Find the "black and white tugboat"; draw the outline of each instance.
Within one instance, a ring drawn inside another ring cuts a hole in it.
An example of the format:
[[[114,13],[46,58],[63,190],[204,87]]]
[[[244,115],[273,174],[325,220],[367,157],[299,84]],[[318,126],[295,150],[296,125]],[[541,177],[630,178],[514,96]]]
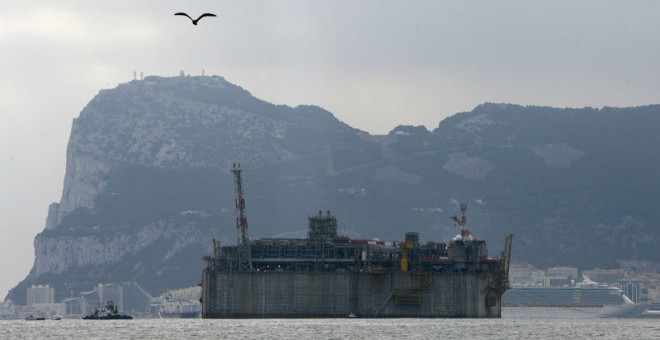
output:
[[[119,313],[116,306],[114,305],[113,301],[108,301],[104,307],[99,308],[95,308],[94,313],[83,317],[83,319],[88,320],[124,320],[133,319],[133,317],[129,315]]]

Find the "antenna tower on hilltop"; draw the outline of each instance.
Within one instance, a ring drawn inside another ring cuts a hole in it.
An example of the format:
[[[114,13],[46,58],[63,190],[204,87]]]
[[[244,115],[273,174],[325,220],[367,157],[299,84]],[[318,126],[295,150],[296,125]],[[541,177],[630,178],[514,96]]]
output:
[[[252,271],[253,269],[251,258],[251,254],[250,243],[248,235],[248,225],[247,218],[245,214],[245,201],[243,193],[240,164],[234,164],[231,171],[235,176],[235,181],[236,203],[237,215],[236,222],[237,220],[238,240],[237,253],[238,271]]]

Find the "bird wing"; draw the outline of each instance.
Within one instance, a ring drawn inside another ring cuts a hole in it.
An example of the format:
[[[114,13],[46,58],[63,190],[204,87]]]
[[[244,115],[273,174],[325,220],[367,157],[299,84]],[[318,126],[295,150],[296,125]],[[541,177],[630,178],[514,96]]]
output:
[[[201,18],[206,17],[216,17],[217,15],[210,13],[205,13],[201,15],[197,18],[197,20],[198,22]]]
[[[191,20],[193,20],[189,15],[183,12],[178,12],[173,15],[180,15],[188,17]]]

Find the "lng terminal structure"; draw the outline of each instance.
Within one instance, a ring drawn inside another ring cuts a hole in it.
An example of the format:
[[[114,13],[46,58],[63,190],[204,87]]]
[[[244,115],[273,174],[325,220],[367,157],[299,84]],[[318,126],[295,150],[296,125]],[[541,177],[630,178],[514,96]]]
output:
[[[466,224],[466,204],[461,205],[462,217],[451,217],[461,229],[461,233],[447,243],[431,242],[420,244],[418,233],[407,232],[404,241],[396,242],[352,239],[337,234],[337,219],[328,211],[309,216],[308,237],[304,239],[274,238],[249,240],[240,165],[235,165],[231,170],[235,177],[238,241],[236,245],[221,246],[218,240],[213,239],[213,255],[202,258],[207,262],[202,274],[202,318],[297,318],[320,317],[422,317],[435,318],[446,317],[501,318],[501,296],[509,287],[508,276],[512,235],[507,236],[504,250],[499,258],[488,258],[486,242],[476,239],[468,230]]]

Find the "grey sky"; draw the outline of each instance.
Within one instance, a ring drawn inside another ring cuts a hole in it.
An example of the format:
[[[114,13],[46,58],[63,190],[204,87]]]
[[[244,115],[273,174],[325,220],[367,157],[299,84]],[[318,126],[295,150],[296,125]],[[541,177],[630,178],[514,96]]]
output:
[[[317,104],[334,113],[338,118],[352,126],[376,134],[386,133],[399,124],[424,125],[431,130],[444,118],[487,101],[562,107],[636,106],[657,103],[660,90],[660,1],[499,1],[387,0],[175,1],[32,1],[4,0],[0,6],[0,185],[2,191],[0,231],[0,295],[4,296],[7,290],[27,275],[34,258],[33,239],[43,228],[49,203],[60,200],[65,168],[65,152],[72,121],[99,90],[132,80],[134,71],[148,75],[175,76],[182,70],[188,74],[218,74],[260,98],[276,104]],[[204,12],[218,13],[218,18],[205,18],[195,27],[185,18],[172,15],[181,10],[195,16]]]

